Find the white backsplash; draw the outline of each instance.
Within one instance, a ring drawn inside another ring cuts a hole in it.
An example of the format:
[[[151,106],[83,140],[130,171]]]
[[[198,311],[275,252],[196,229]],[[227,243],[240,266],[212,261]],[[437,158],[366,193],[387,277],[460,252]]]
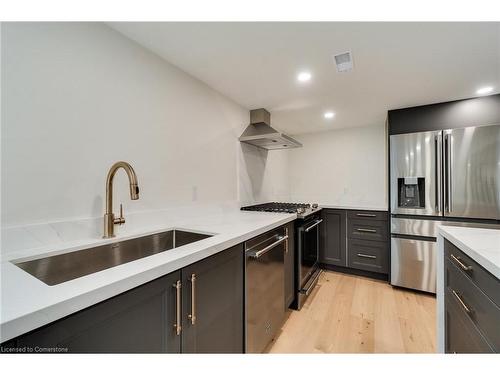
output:
[[[56,247],[60,245],[75,244],[76,246],[79,242],[98,241],[102,239],[103,231],[103,216],[98,218],[80,219],[20,226],[2,227],[1,234],[1,254],[2,260],[7,260],[21,258],[43,249],[49,252],[51,246]],[[163,228],[162,223],[170,221],[185,222],[189,226],[189,219],[202,215],[206,217],[215,216],[225,213],[232,213],[240,209],[240,204],[236,200],[215,204],[192,204],[172,206],[166,209],[136,212],[125,215],[126,223],[121,226],[115,226],[115,232],[118,237],[146,231],[152,231]]]

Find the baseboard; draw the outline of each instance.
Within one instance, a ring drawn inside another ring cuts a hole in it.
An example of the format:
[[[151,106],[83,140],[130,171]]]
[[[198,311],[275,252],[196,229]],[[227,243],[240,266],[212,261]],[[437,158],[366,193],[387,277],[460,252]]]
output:
[[[360,270],[346,267],[336,266],[325,264],[320,264],[320,268],[327,270],[338,272],[359,276],[367,277],[380,280],[387,281],[387,283],[389,279],[387,274],[379,273],[375,272]]]

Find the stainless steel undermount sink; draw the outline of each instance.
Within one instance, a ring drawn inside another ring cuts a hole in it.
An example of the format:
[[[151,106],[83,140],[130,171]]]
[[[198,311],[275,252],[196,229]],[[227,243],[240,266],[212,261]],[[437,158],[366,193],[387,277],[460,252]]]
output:
[[[116,266],[192,243],[213,236],[182,230],[171,230],[137,238],[76,251],[33,260],[15,263],[19,267],[48,285],[55,285]]]

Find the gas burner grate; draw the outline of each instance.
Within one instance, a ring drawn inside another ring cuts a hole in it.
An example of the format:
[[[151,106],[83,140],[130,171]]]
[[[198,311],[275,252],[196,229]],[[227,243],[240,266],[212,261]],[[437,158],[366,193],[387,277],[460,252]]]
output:
[[[276,202],[271,202],[269,203],[260,204],[252,206],[242,207],[241,210],[250,211],[272,212],[295,213],[303,209],[310,209],[312,204],[302,203],[298,203]]]

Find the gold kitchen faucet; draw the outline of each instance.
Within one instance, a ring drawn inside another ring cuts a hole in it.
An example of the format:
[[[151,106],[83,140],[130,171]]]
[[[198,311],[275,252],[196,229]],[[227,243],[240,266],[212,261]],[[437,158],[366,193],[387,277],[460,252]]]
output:
[[[125,223],[125,219],[123,215],[123,208],[121,203],[120,205],[120,217],[116,218],[113,212],[113,180],[116,173],[120,168],[123,168],[127,174],[130,186],[130,197],[133,201],[139,199],[139,189],[137,181],[137,177],[133,168],[129,163],[122,161],[117,161],[110,169],[107,176],[106,185],[106,211],[104,215],[104,233],[103,238],[108,238],[115,237],[114,230],[114,225],[121,225]]]

